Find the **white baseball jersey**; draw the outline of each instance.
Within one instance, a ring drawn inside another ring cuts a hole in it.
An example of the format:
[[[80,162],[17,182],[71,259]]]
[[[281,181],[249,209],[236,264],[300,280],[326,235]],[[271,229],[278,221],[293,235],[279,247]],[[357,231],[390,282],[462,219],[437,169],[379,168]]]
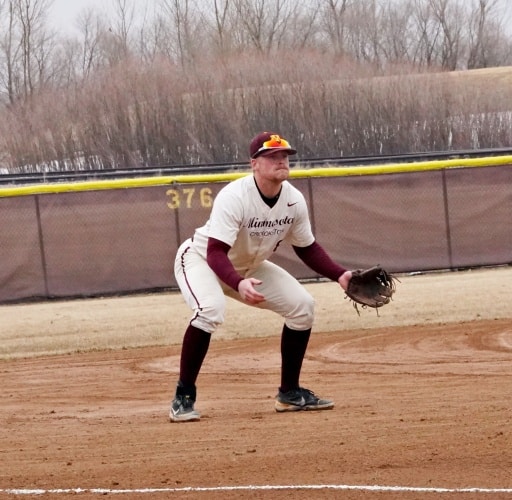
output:
[[[253,175],[249,175],[232,182],[220,190],[214,201],[210,217],[206,224],[195,231],[192,244],[199,254],[206,258],[208,236],[212,237],[225,243],[231,247],[228,256],[234,267],[242,275],[248,270],[256,268],[276,251],[281,242],[285,241],[295,246],[303,247],[311,245],[315,239],[312,231],[306,202],[302,193],[287,181],[283,182],[278,202],[271,208],[264,202],[257,188]]]

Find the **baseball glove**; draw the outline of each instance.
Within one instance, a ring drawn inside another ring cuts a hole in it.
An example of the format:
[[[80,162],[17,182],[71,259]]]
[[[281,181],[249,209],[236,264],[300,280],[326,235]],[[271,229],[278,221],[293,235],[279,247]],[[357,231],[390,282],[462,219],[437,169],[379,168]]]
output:
[[[348,284],[346,295],[352,302],[359,315],[358,304],[364,308],[368,307],[379,308],[389,303],[395,291],[397,278],[386,271],[379,266],[375,266],[367,269],[353,271],[352,276]]]

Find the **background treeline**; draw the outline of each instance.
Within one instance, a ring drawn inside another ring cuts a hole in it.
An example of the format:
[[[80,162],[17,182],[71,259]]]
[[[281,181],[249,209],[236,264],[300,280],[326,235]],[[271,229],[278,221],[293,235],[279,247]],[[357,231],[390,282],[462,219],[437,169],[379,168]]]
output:
[[[64,36],[51,30],[48,19],[52,0],[0,0],[0,166],[11,171],[129,167],[246,161],[248,138],[261,129],[281,130],[299,148],[301,158],[403,153],[407,152],[511,146],[512,138],[512,82],[509,71],[489,72],[483,68],[512,66],[512,36],[506,25],[511,5],[501,0],[223,0],[110,0],[108,14],[85,9],[76,20],[76,34]]]

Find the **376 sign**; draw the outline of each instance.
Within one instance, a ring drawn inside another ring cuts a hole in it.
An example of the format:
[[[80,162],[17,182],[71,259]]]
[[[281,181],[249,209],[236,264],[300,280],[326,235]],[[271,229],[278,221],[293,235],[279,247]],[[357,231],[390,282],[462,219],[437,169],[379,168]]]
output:
[[[185,187],[181,188],[174,188],[166,191],[166,195],[168,199],[167,206],[172,210],[183,208],[189,209],[198,206],[205,208],[211,208],[213,200],[213,194],[211,188],[205,187],[200,189],[193,187]]]

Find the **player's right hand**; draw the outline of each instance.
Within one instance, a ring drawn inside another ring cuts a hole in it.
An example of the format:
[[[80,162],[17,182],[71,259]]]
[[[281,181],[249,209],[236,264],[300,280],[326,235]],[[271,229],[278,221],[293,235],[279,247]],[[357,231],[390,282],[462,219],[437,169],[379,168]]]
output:
[[[254,288],[256,286],[262,284],[261,280],[253,278],[248,278],[241,280],[238,286],[238,290],[243,300],[249,304],[254,305],[258,304],[264,301],[265,297]]]

